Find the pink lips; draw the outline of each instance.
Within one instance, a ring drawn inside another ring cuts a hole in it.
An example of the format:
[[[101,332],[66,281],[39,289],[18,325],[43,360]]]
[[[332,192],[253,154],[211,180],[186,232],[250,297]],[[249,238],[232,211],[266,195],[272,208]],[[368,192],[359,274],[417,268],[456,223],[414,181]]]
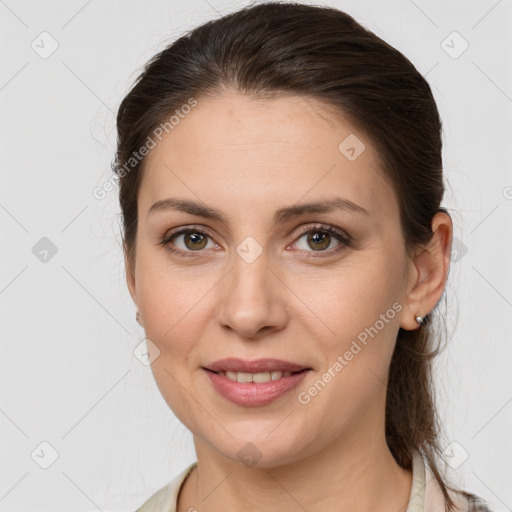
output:
[[[208,376],[215,390],[225,398],[238,405],[247,406],[260,406],[268,404],[280,397],[298,385],[305,377],[311,369],[299,364],[273,359],[262,359],[251,361],[245,361],[234,358],[229,358],[217,361],[203,368]],[[297,372],[288,376],[262,383],[241,383],[232,381],[222,374],[214,373],[223,371],[242,372],[251,373],[281,371]]]

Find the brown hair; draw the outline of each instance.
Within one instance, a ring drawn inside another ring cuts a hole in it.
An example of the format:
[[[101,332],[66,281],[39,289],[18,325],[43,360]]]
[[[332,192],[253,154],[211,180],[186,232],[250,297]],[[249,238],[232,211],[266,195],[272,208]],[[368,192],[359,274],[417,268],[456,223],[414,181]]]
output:
[[[298,95],[316,100],[347,118],[366,135],[377,149],[384,174],[393,185],[399,203],[404,240],[409,254],[432,239],[431,220],[438,211],[448,212],[440,206],[444,192],[442,165],[441,121],[431,90],[427,82],[404,55],[340,10],[297,3],[267,2],[249,6],[236,12],[203,24],[178,39],[153,57],[119,107],[117,118],[118,146],[113,168],[119,179],[119,196],[123,219],[123,248],[132,273],[135,267],[135,243],[137,227],[137,198],[145,159],[132,161],[130,169],[126,165],[155,129],[192,98],[203,99],[221,94],[228,87],[241,93],[264,99],[284,95]],[[419,329],[408,331],[400,328],[390,366],[386,405],[385,435],[391,452],[399,465],[407,470],[412,470],[412,452],[415,448],[424,455],[446,499],[448,512],[455,507],[447,489],[462,493],[473,503],[478,499],[475,495],[452,488],[444,480],[436,461],[443,456],[439,444],[440,427],[435,404],[432,377],[432,359],[440,352],[440,346],[433,347],[432,311]]]

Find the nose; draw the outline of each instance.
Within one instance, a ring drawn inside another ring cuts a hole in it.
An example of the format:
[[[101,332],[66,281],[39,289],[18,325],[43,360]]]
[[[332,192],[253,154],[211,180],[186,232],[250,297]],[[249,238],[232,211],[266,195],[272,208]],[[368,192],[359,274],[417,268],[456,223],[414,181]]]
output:
[[[287,320],[287,312],[285,304],[288,289],[275,270],[268,266],[268,261],[264,252],[254,261],[249,263],[237,255],[234,259],[232,271],[222,281],[223,283],[219,300],[218,317],[223,328],[231,329],[241,337],[255,339],[268,335],[283,328]]]

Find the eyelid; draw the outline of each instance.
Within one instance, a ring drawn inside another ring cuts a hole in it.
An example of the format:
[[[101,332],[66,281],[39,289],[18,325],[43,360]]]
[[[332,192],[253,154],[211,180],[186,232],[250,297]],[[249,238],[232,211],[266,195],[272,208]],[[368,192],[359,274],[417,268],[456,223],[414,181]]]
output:
[[[172,237],[177,234],[182,234],[187,232],[196,230],[199,232],[203,232],[209,236],[210,236],[213,240],[215,236],[212,230],[205,226],[197,224],[190,224],[192,225],[186,224],[188,225],[178,227],[171,230],[163,236],[168,239]]]
[[[336,234],[347,244],[352,242],[352,237],[345,231],[341,229],[331,225],[322,223],[309,223],[299,228],[295,235],[297,237],[314,230],[323,231]]]

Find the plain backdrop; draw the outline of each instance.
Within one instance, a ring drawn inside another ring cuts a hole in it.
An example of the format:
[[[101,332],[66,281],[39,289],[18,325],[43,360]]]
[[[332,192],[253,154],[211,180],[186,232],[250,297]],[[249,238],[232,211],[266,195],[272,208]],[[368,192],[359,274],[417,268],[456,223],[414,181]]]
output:
[[[116,139],[115,118],[116,109],[146,61],[160,49],[192,27],[242,7],[248,2],[227,0],[75,1],[0,0],[0,152],[1,174],[0,197],[0,296],[1,318],[0,379],[0,511],[132,511],[195,459],[191,433],[176,419],[160,395],[149,369],[132,354],[145,335],[135,320],[135,309],[126,287],[120,240],[120,214],[116,189],[98,201],[92,191],[110,179]],[[512,274],[512,175],[510,145],[512,138],[512,1],[377,0],[363,1],[335,0],[317,4],[340,7],[405,54],[430,83],[443,120],[444,161],[447,189],[443,205],[449,208],[455,227],[454,255],[446,292],[451,341],[437,362],[436,380],[447,445],[456,448],[455,458],[468,454],[451,476],[461,485],[487,499],[494,511],[511,510],[512,504],[512,393],[511,362]]]

